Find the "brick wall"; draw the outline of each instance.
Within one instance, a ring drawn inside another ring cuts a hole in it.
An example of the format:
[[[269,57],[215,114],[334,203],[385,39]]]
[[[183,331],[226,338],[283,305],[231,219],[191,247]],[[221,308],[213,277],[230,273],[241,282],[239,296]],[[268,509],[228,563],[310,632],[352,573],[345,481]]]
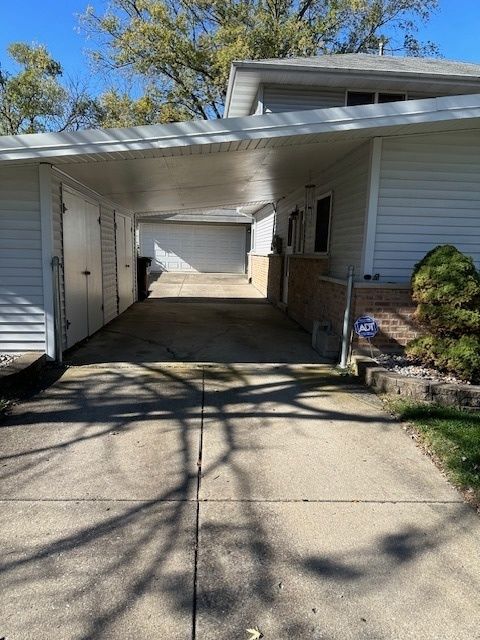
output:
[[[283,260],[281,255],[273,255],[265,256],[250,254],[250,275],[252,284],[259,292],[270,300],[274,304],[278,304],[281,298],[281,288],[282,280]]]
[[[346,284],[330,279],[321,279],[328,271],[328,259],[290,256],[288,295],[288,314],[308,331],[312,331],[314,320],[328,321],[334,333],[341,337],[346,297]],[[376,318],[381,329],[372,342],[373,347],[384,351],[398,351],[409,341],[420,334],[413,324],[413,315],[415,308],[408,288],[357,283],[353,291],[352,320],[362,315],[370,315]],[[278,255],[261,256],[250,254],[250,271],[253,285],[275,305],[281,300],[283,257]],[[352,348],[356,352],[369,349],[367,342],[354,335]]]
[[[404,346],[409,341],[419,335],[419,331],[415,327],[413,323],[413,316],[416,306],[412,301],[410,289],[404,288],[395,288],[368,287],[356,286],[354,290],[354,299],[353,316],[357,317],[368,314],[374,317],[379,323],[380,331],[372,341],[373,346],[386,351],[395,351]],[[365,340],[359,340],[355,335],[353,348],[365,346]]]
[[[313,320],[323,317],[325,302],[325,293],[322,286],[323,282],[319,279],[321,275],[325,275],[328,269],[328,258],[306,258],[299,256],[291,256],[289,266],[288,299],[288,314],[307,330],[312,331]]]

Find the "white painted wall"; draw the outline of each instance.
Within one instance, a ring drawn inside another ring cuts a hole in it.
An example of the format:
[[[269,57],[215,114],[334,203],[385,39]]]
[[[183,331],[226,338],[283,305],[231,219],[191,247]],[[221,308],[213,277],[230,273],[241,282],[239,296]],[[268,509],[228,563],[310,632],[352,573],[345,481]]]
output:
[[[0,352],[31,351],[43,351],[45,346],[45,319],[43,307],[42,260],[41,247],[41,227],[39,193],[39,177],[38,166],[14,166],[0,169]]]
[[[271,253],[271,248],[274,220],[274,213],[272,205],[268,204],[254,215],[254,241],[252,249],[253,252],[258,255],[267,255]]]
[[[381,160],[379,194],[374,253],[374,273],[379,273],[381,281],[406,282],[410,279],[413,266],[431,249],[440,244],[453,244],[461,251],[473,257],[480,267],[480,132],[471,131],[384,139]]]

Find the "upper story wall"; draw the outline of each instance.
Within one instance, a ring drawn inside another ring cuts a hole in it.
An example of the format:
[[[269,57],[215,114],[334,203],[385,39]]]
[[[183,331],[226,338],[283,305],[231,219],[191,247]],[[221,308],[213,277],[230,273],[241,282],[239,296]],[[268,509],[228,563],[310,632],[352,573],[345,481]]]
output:
[[[415,264],[430,250],[440,244],[451,244],[474,259],[480,268],[480,131],[422,135],[385,139],[382,144],[379,191],[374,252],[373,274],[378,273],[381,281],[392,282],[408,282]]]
[[[256,114],[275,113],[346,106],[348,86],[342,87],[320,87],[273,85],[269,85],[261,88],[252,106],[251,112]],[[406,99],[411,100],[424,99],[443,96],[446,92],[436,91],[438,92],[405,91]],[[379,89],[372,85],[370,89],[360,90],[375,93]],[[390,91],[382,88],[381,93],[399,93],[398,89]],[[353,92],[359,89],[352,89]]]

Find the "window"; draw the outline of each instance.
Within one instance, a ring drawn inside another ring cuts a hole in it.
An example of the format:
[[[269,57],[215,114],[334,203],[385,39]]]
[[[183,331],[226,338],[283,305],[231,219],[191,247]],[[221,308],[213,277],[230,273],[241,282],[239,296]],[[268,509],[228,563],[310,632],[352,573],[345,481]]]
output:
[[[406,95],[402,93],[378,93],[377,100],[378,103],[386,103],[406,100]]]
[[[330,224],[331,212],[332,194],[324,196],[317,200],[316,215],[314,251],[324,253],[328,252],[329,244]]]
[[[292,246],[293,226],[293,219],[291,215],[288,220],[287,242],[288,247]]]
[[[369,104],[386,103],[406,100],[406,93],[374,92],[347,91],[346,100],[346,106],[355,106]]]
[[[303,253],[304,235],[304,212],[301,210],[296,220],[296,240],[295,253]]]
[[[347,106],[355,106],[375,103],[375,93],[371,92],[361,92],[347,91]]]

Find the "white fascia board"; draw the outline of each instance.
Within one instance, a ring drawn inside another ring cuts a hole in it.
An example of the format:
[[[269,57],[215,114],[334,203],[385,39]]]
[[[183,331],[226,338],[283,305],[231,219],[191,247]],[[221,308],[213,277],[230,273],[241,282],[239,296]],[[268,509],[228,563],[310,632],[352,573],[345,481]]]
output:
[[[43,287],[43,297],[45,320],[45,350],[47,357],[52,360],[56,358],[55,331],[55,313],[53,279],[52,261],[53,255],[53,219],[52,186],[51,178],[52,174],[52,168],[50,164],[39,164],[39,177],[41,232],[42,275]]]
[[[410,124],[418,125],[453,120],[480,119],[480,94],[466,95],[393,103],[355,106],[270,114],[227,119],[208,120],[122,129],[98,130],[88,130],[71,133],[34,134],[0,137],[0,162],[26,160],[40,161],[47,158],[94,154],[154,150],[258,139],[352,132],[363,132],[368,136],[368,129],[380,136],[383,127],[403,127]]]
[[[233,95],[236,77],[237,62],[233,61],[231,65],[228,84],[227,89],[224,109],[224,113],[223,117],[224,119],[228,118],[232,96]]]

